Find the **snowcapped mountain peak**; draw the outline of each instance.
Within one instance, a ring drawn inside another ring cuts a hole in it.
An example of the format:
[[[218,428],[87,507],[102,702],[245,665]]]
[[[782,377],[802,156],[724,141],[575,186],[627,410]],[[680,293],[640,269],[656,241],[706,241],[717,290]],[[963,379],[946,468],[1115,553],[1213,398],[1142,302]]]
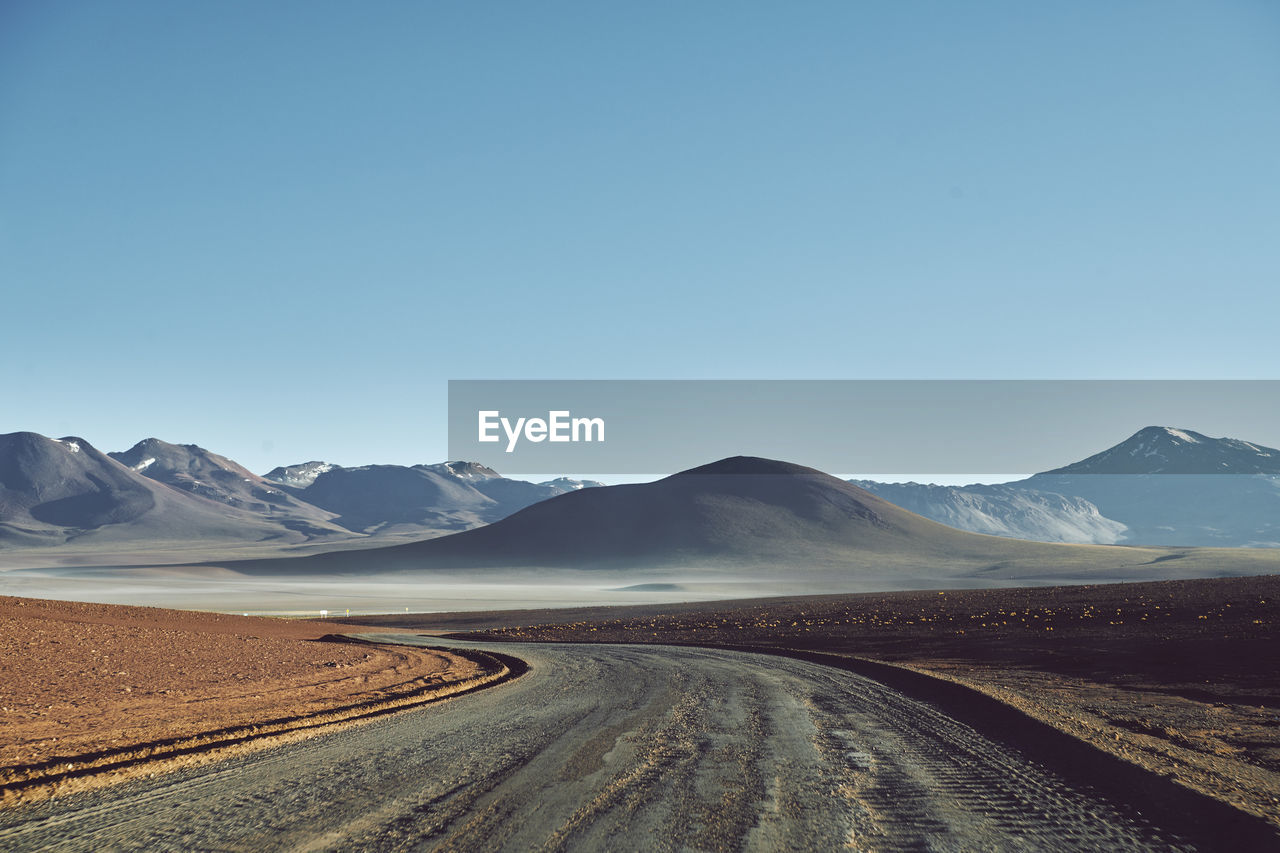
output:
[[[1165,433],[1174,439],[1193,444],[1199,444],[1201,440],[1190,433],[1186,431],[1168,427],[1163,428]]]
[[[446,461],[446,462],[429,465],[419,465],[414,467],[424,470],[432,471],[445,476],[470,482],[482,481],[502,477],[498,472],[479,463],[466,461]]]
[[[549,488],[558,490],[562,492],[569,491],[577,491],[586,488],[599,487],[604,485],[603,483],[591,480],[579,480],[567,477],[559,477],[552,480],[539,483],[538,485]]]
[[[1280,474],[1280,450],[1275,449],[1232,438],[1213,438],[1193,430],[1160,426],[1149,426],[1137,432],[1125,441],[1086,459],[1045,473],[1056,474]]]
[[[294,465],[277,467],[263,476],[266,481],[298,488],[307,488],[321,475],[335,469],[335,464],[314,460]]]

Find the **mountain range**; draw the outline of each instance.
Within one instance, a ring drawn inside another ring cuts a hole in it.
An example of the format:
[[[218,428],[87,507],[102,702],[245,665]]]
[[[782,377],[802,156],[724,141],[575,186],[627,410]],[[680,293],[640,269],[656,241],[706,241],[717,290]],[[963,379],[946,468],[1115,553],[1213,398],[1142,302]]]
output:
[[[642,551],[657,561],[764,556],[835,554],[821,513],[840,506],[870,525],[855,538],[865,544],[886,541],[884,531],[912,526],[895,514],[905,511],[968,533],[1060,543],[1172,546],[1280,547],[1280,450],[1230,438],[1212,438],[1191,430],[1152,426],[1092,457],[1012,483],[956,487],[863,481],[843,484],[855,491],[813,489],[815,472],[805,469],[767,479],[782,509],[740,470],[728,490],[692,488],[709,476],[729,476],[727,460],[651,484],[599,489],[600,484],[563,478],[539,483],[510,479],[476,462],[346,467],[318,461],[280,467],[260,476],[203,447],[145,439],[124,452],[102,453],[81,438],[18,433],[0,436],[0,548],[77,543],[93,548],[110,543],[184,547],[218,543],[261,543],[317,549],[367,547],[474,531],[421,548],[434,558],[480,543],[480,563],[510,562],[519,553],[545,561],[605,562]],[[552,523],[567,506],[580,513],[568,532]],[[928,538],[941,543],[946,537],[935,530]]]
[[[923,484],[856,481],[859,486],[926,517],[967,530],[1017,538],[1080,543],[1225,547],[1280,547],[1280,450],[1232,438],[1213,438],[1189,429],[1154,426],[1143,428],[1124,441],[1084,460],[1007,484],[946,487]]]
[[[545,498],[599,484],[562,478],[542,484],[512,480],[476,463],[458,462],[414,466],[376,465],[348,468],[317,461],[276,469],[260,477],[227,458],[192,444],[177,445],[149,437],[123,452],[103,453],[79,436],[54,439],[25,431],[0,436],[0,547],[67,544],[148,543],[191,544],[261,542],[288,544],[357,540],[389,534],[414,538],[434,536],[492,522]]]
[[[85,535],[100,544],[127,541],[171,541],[196,542],[258,540],[288,535],[299,541],[304,535],[290,531],[285,522],[273,520],[267,515],[190,493],[144,475],[102,453],[80,437],[52,439],[28,432],[0,436],[0,542],[10,546],[62,544]]]
[[[394,577],[455,582],[490,578],[491,583],[567,582],[565,571],[639,585],[730,584],[741,593],[761,583],[771,588],[859,589],[1083,582],[1277,572],[1280,568],[1280,550],[1165,549],[1056,544],[974,534],[923,518],[836,477],[795,464],[753,457],[732,457],[649,483],[611,486],[567,493],[538,503],[497,522],[448,536],[400,545],[291,558],[218,564],[221,569],[252,575]]]

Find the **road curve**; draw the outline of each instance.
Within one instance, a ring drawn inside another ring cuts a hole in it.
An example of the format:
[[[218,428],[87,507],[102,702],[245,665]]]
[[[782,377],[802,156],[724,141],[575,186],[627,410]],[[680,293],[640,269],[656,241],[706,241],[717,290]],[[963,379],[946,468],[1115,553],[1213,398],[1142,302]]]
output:
[[[354,728],[197,768],[0,813],[0,850],[522,850],[948,850],[1162,850],[1195,848],[934,710],[862,676],[802,661],[730,651],[644,646],[503,644],[492,649],[520,656],[532,669],[515,682]],[[448,641],[404,636],[406,642],[444,646]]]

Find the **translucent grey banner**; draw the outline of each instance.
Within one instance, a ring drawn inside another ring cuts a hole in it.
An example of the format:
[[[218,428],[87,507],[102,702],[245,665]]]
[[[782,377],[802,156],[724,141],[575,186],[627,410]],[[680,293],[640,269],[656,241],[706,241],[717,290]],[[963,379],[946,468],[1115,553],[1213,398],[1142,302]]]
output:
[[[1073,463],[1119,443],[1143,427],[1159,425],[1280,447],[1280,380],[1061,380],[453,380],[449,382],[449,459],[478,461],[505,474],[584,473],[614,475],[671,473],[734,455],[761,456],[795,462],[837,474],[925,474],[1034,473]]]

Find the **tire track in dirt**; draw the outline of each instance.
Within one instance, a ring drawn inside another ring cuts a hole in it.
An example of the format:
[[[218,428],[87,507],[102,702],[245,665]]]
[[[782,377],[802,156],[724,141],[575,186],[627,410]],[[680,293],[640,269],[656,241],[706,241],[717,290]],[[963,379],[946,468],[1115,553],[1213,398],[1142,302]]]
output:
[[[861,675],[790,658],[684,647],[501,644],[532,667],[524,677],[502,686],[307,741],[113,789],[0,813],[0,847],[21,851],[55,845],[60,849],[375,850],[720,850],[837,849],[850,845],[863,850],[975,849],[1122,850],[1207,850],[1162,829],[1109,798],[1080,786],[919,701]],[[406,642],[437,644],[438,638],[405,638]]]

